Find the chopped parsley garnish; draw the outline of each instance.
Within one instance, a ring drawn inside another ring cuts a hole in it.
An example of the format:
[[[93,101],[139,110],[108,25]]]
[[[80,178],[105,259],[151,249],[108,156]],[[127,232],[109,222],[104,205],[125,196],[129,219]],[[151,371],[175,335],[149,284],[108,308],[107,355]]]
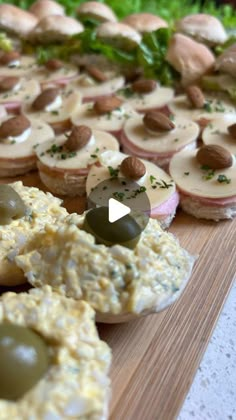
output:
[[[49,153],[51,157],[54,157],[55,154],[59,154],[59,156],[57,156],[58,159],[65,160],[69,158],[72,158],[76,156],[76,152],[69,152],[65,150],[63,150],[63,146],[59,146],[55,144],[53,144],[46,152],[48,155]],[[41,156],[45,155],[43,154],[39,155]]]
[[[59,146],[55,144],[53,144],[50,149],[49,149],[45,152],[53,154],[58,153],[62,151],[62,146]]]
[[[15,144],[16,142],[16,140],[13,140],[9,143],[11,144]]]
[[[174,142],[178,142],[179,140],[180,139],[176,138],[175,137]],[[185,128],[185,127],[184,126],[184,128]]]
[[[93,158],[97,158],[98,157],[97,154],[91,154],[90,157]]]
[[[215,173],[215,170],[211,170],[213,169],[209,170],[204,176],[203,174],[203,179],[206,180],[210,180],[214,177]]]
[[[221,175],[218,175],[217,181],[220,183],[224,183],[228,184],[232,181],[231,180],[230,178],[227,178],[227,176],[223,174],[219,174]]]
[[[38,143],[34,145],[33,148],[34,149],[36,149],[39,145],[39,143]]]
[[[150,175],[149,180],[150,178],[150,183],[153,184],[153,183],[156,179],[156,177],[152,175]]]
[[[220,112],[225,112],[225,109],[221,101],[218,101],[215,107],[215,111]]]
[[[134,93],[131,88],[127,87],[128,88],[121,89],[120,88],[119,93],[127,98],[129,98],[133,96],[134,94]]]
[[[173,121],[174,121],[175,117],[174,114],[170,114],[169,117],[170,120]]]
[[[213,112],[212,104],[208,101],[207,100],[204,104],[203,108],[205,111],[210,113]]]
[[[189,174],[189,172],[184,172],[184,175],[188,176]]]
[[[119,200],[119,201],[123,201],[124,197],[125,197],[125,193],[121,192],[115,192],[114,191],[113,196]]]
[[[112,168],[114,167],[108,166],[109,173],[112,179],[113,178],[117,178],[118,176],[119,171],[118,167],[117,169]]]
[[[59,115],[59,111],[53,110],[55,111],[51,111],[51,114],[54,115]]]
[[[156,182],[156,183],[159,187],[159,188],[163,189],[167,189],[173,186],[173,182],[171,179],[170,183],[165,182],[164,180],[159,180],[162,182]]]
[[[212,169],[207,165],[202,165],[201,168],[202,170],[207,171]]]
[[[211,169],[208,165],[202,165],[201,168],[205,173],[203,176],[204,181],[205,180],[209,180],[213,178],[215,174],[215,170]]]

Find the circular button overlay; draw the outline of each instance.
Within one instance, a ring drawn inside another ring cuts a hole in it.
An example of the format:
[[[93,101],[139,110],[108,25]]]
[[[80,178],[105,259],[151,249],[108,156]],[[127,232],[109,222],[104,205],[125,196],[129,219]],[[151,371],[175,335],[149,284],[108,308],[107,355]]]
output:
[[[135,181],[120,177],[112,178],[113,177],[98,183],[92,189],[88,197],[88,209],[99,207],[107,207],[107,217],[112,229],[118,228],[121,223],[126,221],[128,215],[133,218],[135,222],[139,225],[141,231],[143,231],[147,225],[149,221],[151,210],[150,202],[144,186],[140,185]],[[106,240],[106,231],[104,228],[104,240]],[[101,227],[99,228],[100,235],[103,235]]]

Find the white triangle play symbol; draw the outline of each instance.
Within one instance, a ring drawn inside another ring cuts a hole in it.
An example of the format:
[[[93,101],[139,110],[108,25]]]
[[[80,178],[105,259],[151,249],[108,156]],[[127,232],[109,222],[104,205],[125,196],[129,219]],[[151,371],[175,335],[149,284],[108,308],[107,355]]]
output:
[[[112,223],[113,223],[125,216],[131,212],[131,209],[127,206],[112,198],[110,198],[109,201],[108,214],[109,222]]]

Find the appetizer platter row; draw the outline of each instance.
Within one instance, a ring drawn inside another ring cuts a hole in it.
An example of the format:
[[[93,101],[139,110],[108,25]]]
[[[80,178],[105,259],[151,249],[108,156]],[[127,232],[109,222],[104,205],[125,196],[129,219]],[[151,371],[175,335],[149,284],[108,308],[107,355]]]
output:
[[[175,30],[166,41],[165,55],[155,47],[164,70],[160,77],[151,68],[141,64],[141,51],[144,47],[146,34],[153,36],[153,41],[167,34],[168,24],[157,16],[148,14],[132,15],[119,22],[111,9],[103,3],[85,2],[78,9],[78,19],[66,16],[63,7],[50,0],[38,0],[27,12],[7,4],[0,5],[1,49],[0,66],[0,283],[3,293],[0,300],[0,349],[4,356],[0,363],[0,371],[5,379],[0,392],[0,419],[107,419],[109,400],[111,417],[117,418],[153,418],[159,405],[159,415],[176,414],[186,392],[183,370],[188,365],[187,382],[191,379],[232,280],[234,271],[236,196],[236,110],[234,100],[235,44],[224,47],[229,38],[220,21],[209,15],[191,15],[176,24]],[[92,199],[102,185],[101,198],[110,197],[130,207],[132,213],[110,224],[107,207]],[[171,399],[164,400],[163,392],[170,384],[160,366],[167,368],[171,362],[176,379],[171,387]],[[159,367],[160,372],[154,380],[149,371],[160,354],[162,343],[167,357]],[[125,323],[118,326],[101,326],[99,332],[107,344],[99,338],[94,320],[107,324]],[[203,329],[195,329],[196,343],[192,345],[195,322],[202,323],[206,339],[202,341]],[[171,346],[179,350],[182,361],[174,364]],[[118,64],[110,55],[112,49],[124,57]],[[158,315],[151,315],[168,307],[180,297],[186,286],[183,296],[174,306]],[[113,394],[112,400],[109,372],[112,358],[109,343],[114,354],[111,371]],[[182,382],[181,395],[174,396],[174,386]],[[183,353],[188,351],[193,358],[192,363],[184,360]],[[227,262],[225,266],[219,267],[220,251]],[[147,361],[154,345],[157,349],[149,365]],[[133,394],[137,386],[140,402],[134,402]],[[216,58],[215,51],[220,43],[223,53]],[[28,347],[26,360],[21,352],[22,345]],[[163,84],[163,74],[169,75],[168,86]],[[155,385],[164,380],[164,386],[157,391]],[[183,314],[183,331],[177,321]],[[202,298],[204,293],[209,302],[205,307]],[[156,391],[156,403],[149,407]],[[190,327],[191,341],[185,334]],[[146,366],[148,375],[141,381]],[[149,214],[149,219],[144,223],[143,215]],[[90,45],[85,48],[86,36]],[[25,286],[32,290],[23,292]]]

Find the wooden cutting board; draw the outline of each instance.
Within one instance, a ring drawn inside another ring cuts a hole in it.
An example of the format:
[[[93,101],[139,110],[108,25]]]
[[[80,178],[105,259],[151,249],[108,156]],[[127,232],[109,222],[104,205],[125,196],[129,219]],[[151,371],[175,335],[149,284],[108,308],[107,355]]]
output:
[[[178,237],[181,245],[191,253],[198,256],[193,275],[181,298],[171,307],[161,313],[143,318],[127,324],[98,326],[100,335],[113,349],[113,362],[111,371],[112,387],[112,398],[110,406],[110,420],[173,420],[178,414],[195,374],[221,310],[231,286],[236,272],[236,220],[217,223],[197,220],[179,211],[171,227],[170,231]],[[65,199],[65,205],[71,211],[83,212],[85,205],[84,199]],[[25,185],[43,187],[35,173],[24,176],[23,181]],[[13,180],[3,180],[7,182]]]

